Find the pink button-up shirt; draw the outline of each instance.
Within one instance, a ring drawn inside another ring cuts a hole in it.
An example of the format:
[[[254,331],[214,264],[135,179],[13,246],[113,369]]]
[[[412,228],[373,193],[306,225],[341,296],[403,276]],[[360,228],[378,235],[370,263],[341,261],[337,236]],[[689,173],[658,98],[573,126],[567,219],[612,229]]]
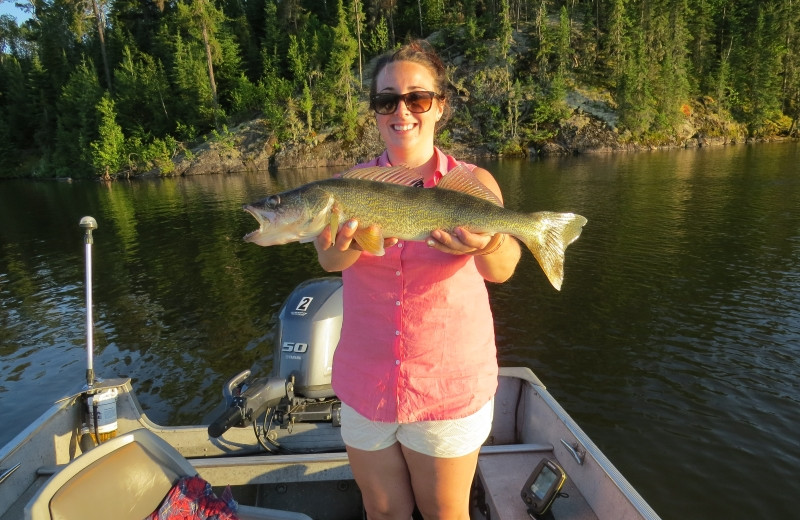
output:
[[[498,369],[492,316],[484,280],[477,270],[472,256],[446,254],[429,247],[423,242],[400,241],[379,258],[364,251],[357,262],[342,273],[344,313],[340,341],[334,356],[332,383],[338,397],[362,415],[374,421],[407,423],[417,421],[455,419],[474,414],[492,398],[496,389]],[[436,149],[439,164],[433,185],[458,162]],[[384,155],[364,165],[388,166],[388,158]]]

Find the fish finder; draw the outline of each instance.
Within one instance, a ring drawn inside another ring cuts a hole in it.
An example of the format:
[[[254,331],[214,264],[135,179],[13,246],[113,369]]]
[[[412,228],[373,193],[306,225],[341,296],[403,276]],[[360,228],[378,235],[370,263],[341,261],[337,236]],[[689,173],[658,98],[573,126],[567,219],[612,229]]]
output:
[[[523,500],[528,507],[528,511],[531,516],[536,518],[548,512],[551,506],[557,497],[566,480],[566,475],[563,469],[557,463],[550,459],[545,458],[541,460],[527,480],[521,492],[521,496]]]

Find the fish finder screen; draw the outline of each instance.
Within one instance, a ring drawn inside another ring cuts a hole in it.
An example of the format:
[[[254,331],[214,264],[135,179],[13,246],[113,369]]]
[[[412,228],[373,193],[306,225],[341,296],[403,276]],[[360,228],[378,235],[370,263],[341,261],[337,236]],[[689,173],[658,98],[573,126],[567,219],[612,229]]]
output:
[[[530,490],[537,498],[542,499],[553,484],[556,481],[557,477],[556,473],[546,466],[544,466],[540,474],[530,486]]]

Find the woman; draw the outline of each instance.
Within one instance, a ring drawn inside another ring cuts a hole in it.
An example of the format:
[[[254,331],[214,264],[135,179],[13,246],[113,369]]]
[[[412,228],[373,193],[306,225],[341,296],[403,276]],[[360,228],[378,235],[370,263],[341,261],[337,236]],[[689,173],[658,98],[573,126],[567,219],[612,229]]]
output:
[[[333,387],[342,402],[342,434],[369,520],[410,519],[415,503],[424,518],[468,519],[470,490],[480,448],[490,432],[497,377],[497,366],[492,317],[484,281],[503,282],[512,275],[521,254],[515,239],[499,234],[492,237],[461,229],[433,231],[427,242],[408,242],[386,239],[386,255],[377,257],[358,249],[353,237],[359,223],[351,219],[339,230],[333,242],[327,229],[314,241],[321,266],[328,271],[342,271],[344,287],[344,315],[340,342],[334,358]],[[425,187],[433,187],[457,162],[434,147],[435,128],[448,109],[446,72],[441,62],[425,41],[415,41],[379,59],[374,70],[370,101],[386,151],[381,156],[365,165],[406,165],[422,172]],[[502,200],[498,184],[488,171],[470,165],[476,177]]]

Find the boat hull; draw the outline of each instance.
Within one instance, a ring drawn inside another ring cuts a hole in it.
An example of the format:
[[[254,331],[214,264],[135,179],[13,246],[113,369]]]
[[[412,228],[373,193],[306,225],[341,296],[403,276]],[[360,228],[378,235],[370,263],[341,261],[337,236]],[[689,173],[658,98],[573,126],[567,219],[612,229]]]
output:
[[[501,368],[492,431],[480,454],[473,492],[473,518],[529,519],[520,492],[531,471],[544,456],[557,461],[567,473],[565,489],[570,498],[559,498],[553,505],[554,516],[560,520],[597,519],[601,520],[654,519],[660,518],[548,392],[543,384],[528,368]],[[286,429],[272,430],[285,454],[265,454],[256,443],[252,428],[233,428],[215,440],[209,437],[206,425],[168,427],[152,423],[141,408],[129,380],[119,380],[117,407],[119,434],[143,428],[156,434],[188,459],[201,476],[217,488],[230,485],[241,504],[302,512],[313,518],[350,518],[361,509],[361,499],[351,473],[338,427],[328,422],[297,423]],[[0,450],[0,473],[14,469],[0,485],[0,520],[22,518],[25,506],[52,474],[82,454],[87,443],[81,432],[80,396],[73,396],[60,401]]]

